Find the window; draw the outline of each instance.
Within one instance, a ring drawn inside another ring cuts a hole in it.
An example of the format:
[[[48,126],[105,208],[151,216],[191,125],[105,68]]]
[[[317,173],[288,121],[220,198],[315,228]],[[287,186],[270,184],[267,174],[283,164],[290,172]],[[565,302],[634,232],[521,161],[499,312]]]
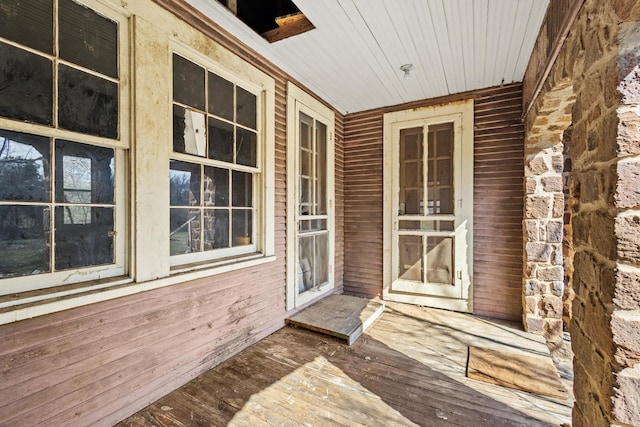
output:
[[[173,152],[170,164],[170,243],[171,265],[178,265],[260,252],[260,215],[263,209],[260,203],[264,180],[260,156],[262,141],[260,129],[260,90],[247,83],[240,82],[221,71],[205,67],[174,53],[173,58]]]
[[[124,199],[126,140],[120,118],[126,106],[123,97],[121,41],[125,22],[103,7],[91,8],[71,0],[56,0],[32,2],[12,0],[4,2],[0,16],[0,148],[0,295],[125,274],[126,226]]]

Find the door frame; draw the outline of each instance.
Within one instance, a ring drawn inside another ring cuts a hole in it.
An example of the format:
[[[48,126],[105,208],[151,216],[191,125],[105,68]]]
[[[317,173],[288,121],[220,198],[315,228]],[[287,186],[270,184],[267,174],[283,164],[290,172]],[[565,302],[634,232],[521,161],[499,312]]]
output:
[[[383,143],[384,154],[383,219],[383,299],[393,301],[430,306],[464,312],[473,312],[473,155],[473,125],[473,100],[469,99],[456,102],[408,110],[398,111],[384,114]],[[468,177],[461,183],[454,183],[456,211],[456,216],[467,213],[464,218],[457,218],[457,221],[464,221],[466,236],[465,242],[455,242],[456,250],[460,250],[466,242],[466,265],[456,265],[456,270],[462,270],[463,282],[460,298],[446,298],[392,290],[392,283],[394,263],[398,249],[393,247],[393,237],[394,223],[398,220],[397,209],[393,205],[394,198],[393,192],[399,180],[398,167],[394,164],[397,160],[398,142],[396,131],[400,128],[410,127],[422,123],[435,121],[444,116],[455,116],[460,118],[460,129],[454,129],[461,134],[460,155],[460,167],[463,175]]]
[[[335,287],[335,153],[334,140],[335,130],[335,112],[292,83],[288,81],[287,88],[287,202],[286,235],[287,248],[286,255],[286,307],[287,311],[297,308],[313,300],[332,292]],[[319,119],[327,125],[327,189],[329,245],[329,266],[328,283],[322,286],[313,292],[306,292],[300,296],[297,291],[297,264],[298,250],[296,226],[299,194],[298,181],[299,151],[299,115],[301,111],[315,119]]]

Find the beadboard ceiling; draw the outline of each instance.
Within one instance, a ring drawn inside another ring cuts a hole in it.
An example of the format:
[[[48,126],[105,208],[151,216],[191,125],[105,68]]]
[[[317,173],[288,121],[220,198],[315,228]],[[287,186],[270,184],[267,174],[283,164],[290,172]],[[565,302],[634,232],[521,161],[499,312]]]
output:
[[[316,29],[271,44],[254,32],[216,0],[186,0],[193,6],[288,73],[342,113],[348,113],[514,82],[522,81],[524,73],[547,7],[549,0],[293,0],[299,9],[315,25]],[[413,64],[410,78],[406,80],[400,68],[404,64]]]

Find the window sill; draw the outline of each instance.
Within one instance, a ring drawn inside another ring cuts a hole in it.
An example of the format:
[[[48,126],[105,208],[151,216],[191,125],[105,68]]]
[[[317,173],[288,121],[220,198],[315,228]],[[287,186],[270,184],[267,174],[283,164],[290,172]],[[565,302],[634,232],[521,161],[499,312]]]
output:
[[[230,260],[219,260],[215,263],[195,264],[176,267],[171,269],[171,275],[167,277],[140,283],[135,282],[129,277],[119,277],[75,284],[35,291],[0,296],[0,325],[6,324],[35,317],[135,294],[140,292],[147,291],[220,274],[239,269],[251,267],[270,262],[275,261],[276,256],[264,256],[260,254],[252,254],[247,256]]]

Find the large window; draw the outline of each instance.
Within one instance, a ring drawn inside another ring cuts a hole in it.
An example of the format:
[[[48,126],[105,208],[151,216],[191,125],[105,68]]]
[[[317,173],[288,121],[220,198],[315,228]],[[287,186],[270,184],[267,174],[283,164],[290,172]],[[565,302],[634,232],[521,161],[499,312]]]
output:
[[[263,182],[260,157],[261,137],[260,128],[260,91],[245,83],[238,82],[228,75],[224,76],[218,71],[200,65],[178,54],[173,54],[173,152],[170,164],[170,251],[173,265],[202,261],[258,252],[260,229],[260,196]]]
[[[96,9],[71,0],[27,1],[9,0],[3,2],[0,14],[0,294],[10,293],[125,274],[125,228],[124,193],[126,142],[120,118],[122,114],[122,55],[120,43],[123,21],[107,15],[103,6]]]

